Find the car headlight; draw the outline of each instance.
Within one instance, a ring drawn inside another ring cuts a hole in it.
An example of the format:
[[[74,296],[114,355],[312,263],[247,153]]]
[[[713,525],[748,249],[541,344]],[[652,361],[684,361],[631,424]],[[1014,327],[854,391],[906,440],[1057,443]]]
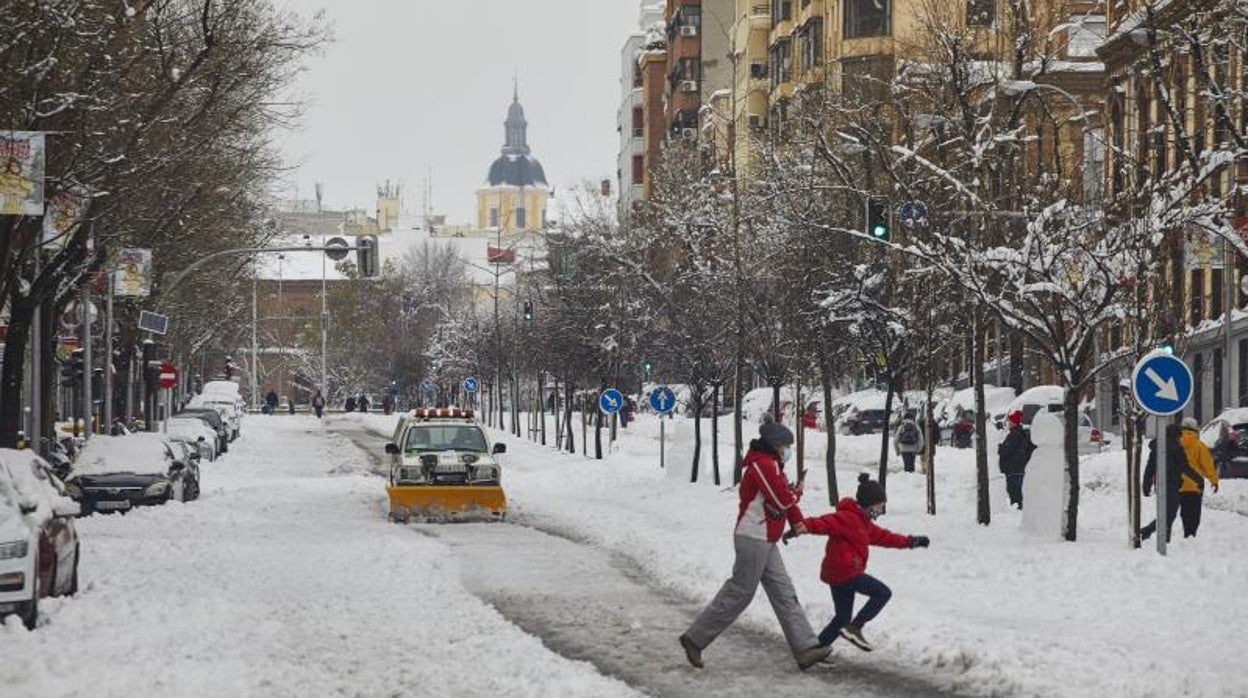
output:
[[[497,466],[487,465],[474,467],[474,479],[479,480],[495,480],[499,479],[499,469]]]
[[[165,494],[169,486],[168,482],[157,482],[145,489],[145,496],[150,497],[156,497]]]
[[[0,544],[0,560],[4,559],[21,558],[26,556],[28,552],[28,540],[21,540]]]

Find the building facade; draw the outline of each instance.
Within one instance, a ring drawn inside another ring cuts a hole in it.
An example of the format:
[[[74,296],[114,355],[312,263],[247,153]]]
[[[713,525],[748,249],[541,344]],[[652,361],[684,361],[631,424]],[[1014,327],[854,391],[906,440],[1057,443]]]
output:
[[[547,222],[547,203],[552,194],[545,173],[539,161],[532,156],[527,140],[527,121],[516,91],[505,121],[505,138],[499,157],[490,165],[484,185],[476,191],[479,228],[495,230],[504,235],[513,236],[528,232],[540,232]]]

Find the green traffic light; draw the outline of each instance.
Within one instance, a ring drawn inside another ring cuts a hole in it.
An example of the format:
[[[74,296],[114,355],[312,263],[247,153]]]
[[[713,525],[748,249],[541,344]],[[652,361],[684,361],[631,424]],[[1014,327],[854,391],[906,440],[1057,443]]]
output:
[[[876,225],[872,230],[872,235],[878,238],[884,238],[887,234],[887,230],[885,226],[881,225]]]

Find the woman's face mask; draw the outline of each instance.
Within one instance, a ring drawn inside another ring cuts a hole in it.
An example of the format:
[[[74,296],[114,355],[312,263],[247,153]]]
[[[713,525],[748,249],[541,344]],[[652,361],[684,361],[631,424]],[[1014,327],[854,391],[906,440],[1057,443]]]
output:
[[[792,447],[785,447],[780,450],[780,457],[782,461],[787,464],[792,461],[794,452]]]
[[[870,519],[875,520],[884,514],[886,510],[886,506],[884,502],[868,506],[866,511]]]

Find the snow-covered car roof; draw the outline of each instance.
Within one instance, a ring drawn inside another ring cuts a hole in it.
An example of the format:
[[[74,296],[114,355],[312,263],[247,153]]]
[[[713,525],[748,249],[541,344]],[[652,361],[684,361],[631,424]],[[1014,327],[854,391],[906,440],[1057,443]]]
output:
[[[1006,410],[1007,413],[1023,409],[1023,405],[1044,405],[1059,404],[1064,401],[1065,387],[1054,385],[1044,385],[1032,387],[1019,395],[1009,404]]]
[[[240,388],[238,384],[231,381],[211,381],[204,384],[201,392],[205,395],[227,395],[237,397],[240,395]]]
[[[78,475],[93,475],[123,472],[143,474],[164,474],[168,472],[167,451],[180,452],[167,447],[165,435],[157,433],[140,432],[124,436],[95,436],[83,447],[74,463],[73,474]]]
[[[1214,418],[1211,422],[1220,421],[1224,421],[1233,426],[1248,423],[1248,408],[1233,408],[1225,410]]]
[[[52,516],[56,504],[71,510],[77,506],[73,501],[60,495],[46,478],[46,463],[31,450],[0,449],[0,540],[24,539],[28,536],[31,524],[40,524]],[[34,506],[36,511],[26,515],[21,514],[22,506]]]

